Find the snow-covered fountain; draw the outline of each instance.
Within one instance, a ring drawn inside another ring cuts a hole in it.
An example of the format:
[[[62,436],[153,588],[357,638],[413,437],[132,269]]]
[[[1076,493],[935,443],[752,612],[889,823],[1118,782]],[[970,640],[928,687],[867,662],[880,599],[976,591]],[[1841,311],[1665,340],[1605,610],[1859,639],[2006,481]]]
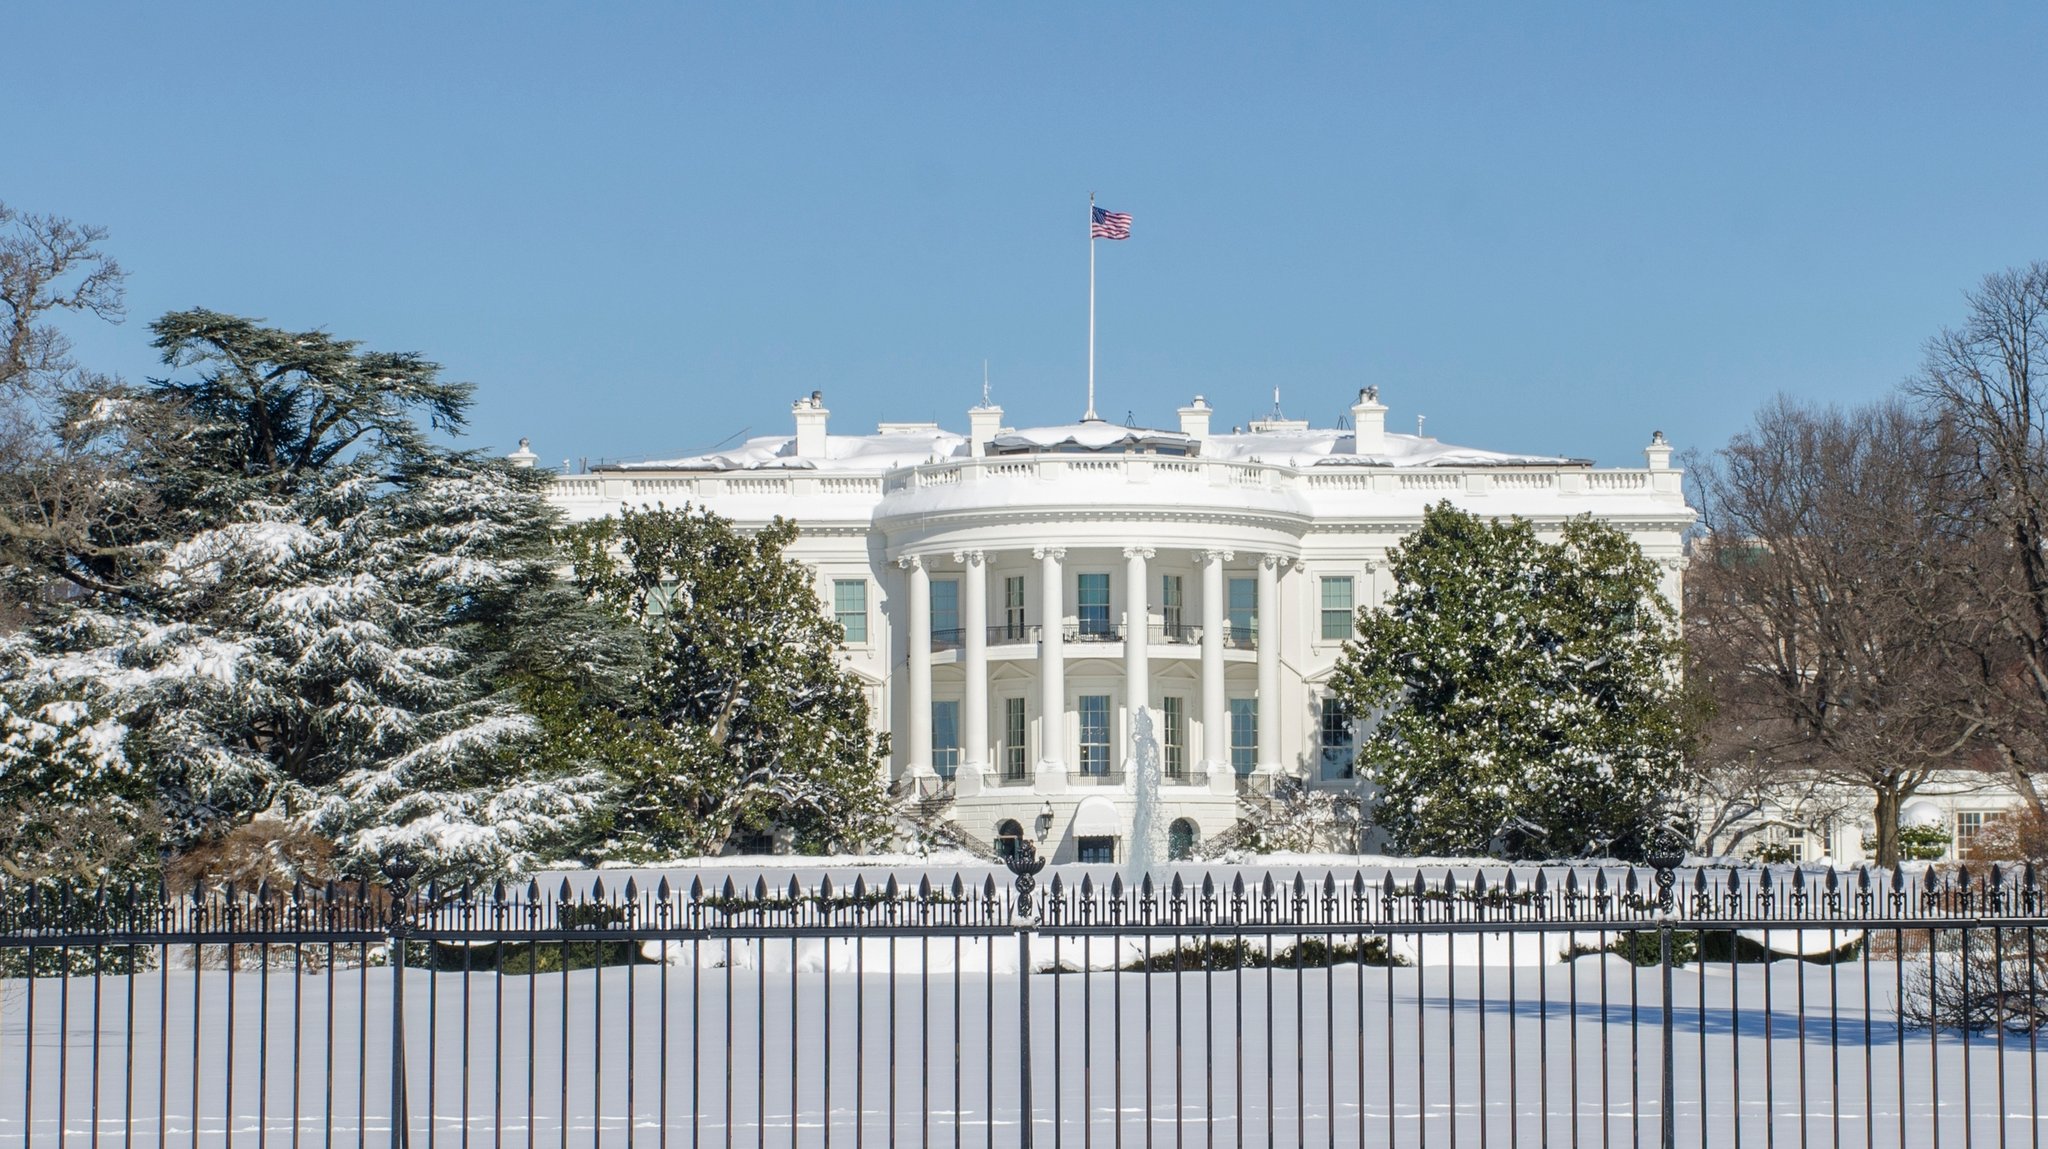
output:
[[[1126,854],[1126,882],[1133,885],[1140,883],[1151,868],[1161,860],[1164,830],[1160,823],[1161,750],[1150,708],[1139,708],[1133,722],[1132,772],[1134,787],[1132,827]]]

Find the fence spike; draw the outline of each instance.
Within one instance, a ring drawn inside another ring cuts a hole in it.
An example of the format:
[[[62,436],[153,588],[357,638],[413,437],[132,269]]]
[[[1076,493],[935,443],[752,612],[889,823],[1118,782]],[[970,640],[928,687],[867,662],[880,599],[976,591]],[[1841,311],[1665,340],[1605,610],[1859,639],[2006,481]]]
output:
[[[271,889],[267,876],[259,877],[259,883],[255,895],[256,902],[262,906],[267,906],[271,899]],[[102,881],[99,894],[96,900],[103,905],[105,898],[105,890],[104,881]]]
[[[601,877],[594,877],[589,892],[589,900],[594,903],[604,901],[606,896]]]
[[[568,878],[564,877],[557,891],[556,901],[559,905],[573,902],[574,898],[573,889]]]
[[[2030,859],[2025,862],[2023,880],[2025,885],[2030,888],[2037,886],[2036,872],[2034,862]]]
[[[1579,884],[1576,869],[1567,869],[1566,892],[1569,897],[1576,897],[1579,892]]]
[[[1396,882],[1391,872],[1389,872],[1384,876],[1383,887],[1383,893],[1385,897],[1391,899],[1397,895],[1398,889]]]
[[[1366,895],[1367,888],[1361,871],[1355,871],[1352,886],[1353,898],[1362,901]]]
[[[1872,886],[1870,866],[1866,862],[1859,867],[1858,882],[1859,890],[1868,893]]]
[[[1487,889],[1485,874],[1483,870],[1477,870],[1475,874],[1473,889],[1475,897],[1484,897]]]
[[[1246,892],[1242,874],[1240,873],[1234,877],[1232,888],[1232,895],[1234,899],[1243,900],[1245,896]]]
[[[1109,895],[1112,900],[1120,902],[1124,899],[1124,888],[1122,879],[1120,874],[1112,876],[1109,889]]]
[[[1534,887],[1535,894],[1540,897],[1548,894],[1548,886],[1547,871],[1540,868],[1537,871]]]
[[[792,874],[786,895],[791,902],[802,900],[803,892],[796,876]]]
[[[721,897],[729,902],[737,899],[737,890],[730,875],[727,875],[721,889]],[[857,888],[856,893],[860,892]]]
[[[1063,883],[1059,874],[1055,872],[1049,884],[1049,894],[1056,901],[1060,899],[1064,891]]]
[[[985,877],[984,892],[984,899],[992,902],[997,898],[996,887],[993,876]]]
[[[1512,897],[1518,892],[1518,885],[1515,871],[1511,867],[1506,874],[1504,884],[1504,889],[1507,896]]]
[[[305,889],[303,876],[295,876],[291,896],[292,903],[303,904],[305,900]],[[131,883],[130,900],[132,901],[134,897],[133,887]]]
[[[753,898],[758,902],[767,902],[769,895],[769,891],[765,881],[765,875],[757,875],[757,879]]]
[[[1457,890],[1456,880],[1453,871],[1447,870],[1440,890],[1448,897],[1455,897]]]
[[[951,895],[957,901],[962,900],[964,896],[964,887],[961,875],[956,872],[950,886]],[[1058,878],[1056,873],[1054,880],[1057,884]]]
[[[932,889],[928,875],[921,876],[917,892],[917,896],[920,901],[929,902],[932,894]]]
[[[541,890],[536,878],[530,878],[526,892],[526,901],[528,905],[538,905],[541,900]]]
[[[826,874],[821,879],[819,890],[819,895],[821,899],[829,900],[833,897],[834,889],[830,875]]]
[[[1184,901],[1185,887],[1181,876],[1177,871],[1173,877],[1170,889],[1170,897],[1175,902]]]
[[[1595,871],[1595,892],[1597,896],[1604,898],[1608,894],[1609,884],[1604,868]]]
[[[1153,901],[1155,897],[1154,886],[1151,874],[1148,870],[1143,877],[1140,889],[1140,897],[1147,902]]]
[[[704,895],[703,888],[700,877],[693,877],[692,883],[688,892],[690,901],[695,902],[702,902]]]
[[[1270,902],[1275,899],[1276,886],[1270,871],[1264,877],[1261,887],[1261,897],[1263,901]]]
[[[1326,900],[1333,899],[1336,895],[1336,885],[1333,872],[1326,872],[1325,881],[1323,885],[1323,895]]]
[[[1080,896],[1085,900],[1093,901],[1095,893],[1091,875],[1084,872],[1080,888]]]
[[[1412,891],[1419,899],[1428,893],[1425,877],[1419,868],[1415,875],[1412,885]]]
[[[1892,891],[1895,895],[1903,893],[1905,879],[1903,869],[1895,866],[1891,872]]]
[[[1825,876],[1825,889],[1830,892],[1836,891],[1839,887],[1838,875],[1834,866],[1830,863]]]
[[[1740,871],[1735,869],[1730,869],[1727,874],[1727,879],[1725,890],[1728,896],[1732,898],[1739,895]]]
[[[1791,884],[1795,893],[1803,893],[1805,886],[1805,881],[1803,867],[1795,864],[1792,868]]]
[[[1639,884],[1635,866],[1631,865],[1627,868],[1624,889],[1627,894],[1633,895],[1639,892]]]
[[[885,897],[892,902],[897,901],[900,895],[899,885],[895,876],[892,872],[888,877],[883,892]]]
[[[633,877],[629,876],[623,891],[625,899],[629,902],[637,903],[639,899],[639,893],[636,881]]]
[[[1695,873],[1694,886],[1696,893],[1704,894],[1708,892],[1710,887],[1704,868],[1696,868]]]

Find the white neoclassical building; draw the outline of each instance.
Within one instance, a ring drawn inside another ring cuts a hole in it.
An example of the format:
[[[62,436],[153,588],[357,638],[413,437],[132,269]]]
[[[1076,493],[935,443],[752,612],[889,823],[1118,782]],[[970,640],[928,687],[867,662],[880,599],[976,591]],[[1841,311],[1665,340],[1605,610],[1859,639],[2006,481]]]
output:
[[[1357,607],[1377,603],[1391,589],[1385,556],[1440,499],[1488,516],[1524,516],[1544,531],[1587,512],[1628,532],[1665,571],[1665,594],[1677,602],[1685,531],[1693,519],[1663,436],[1653,436],[1643,469],[1602,469],[1582,460],[1472,450],[1385,429],[1386,409],[1370,388],[1351,406],[1348,430],[1275,417],[1221,432],[1201,396],[1179,411],[1178,430],[1137,429],[1099,421],[1032,429],[1005,427],[999,406],[971,408],[965,435],[928,423],[884,423],[871,434],[832,434],[820,394],[796,402],[794,434],[754,439],[732,451],[560,476],[553,498],[573,520],[604,516],[624,507],[701,505],[748,526],[784,515],[801,527],[793,555],[815,569],[819,598],[845,628],[845,663],[868,683],[876,720],[892,732],[893,771],[954,794],[953,813],[965,834],[985,842],[1030,835],[1056,861],[1120,861],[1131,838],[1139,775],[1159,777],[1159,802],[1145,814],[1172,847],[1231,828],[1244,793],[1261,794],[1281,775],[1350,788],[1356,724],[1325,692]]]

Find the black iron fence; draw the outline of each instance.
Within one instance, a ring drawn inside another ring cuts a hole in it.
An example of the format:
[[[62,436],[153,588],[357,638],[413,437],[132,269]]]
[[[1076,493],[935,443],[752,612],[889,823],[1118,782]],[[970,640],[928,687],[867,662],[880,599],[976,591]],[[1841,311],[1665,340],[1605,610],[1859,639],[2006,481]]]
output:
[[[2041,892],[2031,869],[1941,873],[1589,869],[1278,876],[1183,869],[1132,883],[1099,871],[1047,874],[1028,857],[1001,871],[913,881],[568,879],[414,889],[402,864],[383,883],[184,891],[0,885],[0,1145],[515,1145],[862,1146],[1689,1145],[2037,1145],[2040,1029],[2048,1014]]]

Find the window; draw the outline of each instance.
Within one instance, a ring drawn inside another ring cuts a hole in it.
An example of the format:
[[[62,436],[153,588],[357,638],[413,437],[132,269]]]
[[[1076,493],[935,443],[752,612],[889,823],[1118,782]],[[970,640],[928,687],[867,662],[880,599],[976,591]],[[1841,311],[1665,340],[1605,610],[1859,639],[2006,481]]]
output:
[[[1241,776],[1250,774],[1256,765],[1257,755],[1257,717],[1256,700],[1249,698],[1228,699],[1230,760],[1234,771]]]
[[[953,778],[960,760],[959,700],[933,701],[932,708],[932,767],[941,778]]]
[[[1027,756],[1027,735],[1026,700],[1021,697],[1004,698],[1004,714],[1003,777],[1007,780],[1021,780],[1026,776]]]
[[[1109,774],[1110,724],[1109,695],[1083,695],[1078,699],[1080,722],[1080,774],[1100,776]]]
[[[867,584],[865,580],[834,580],[834,609],[835,619],[841,627],[847,644],[864,644],[868,641]]]
[[[1251,578],[1230,578],[1227,585],[1227,622],[1228,636],[1232,641],[1249,642],[1255,638],[1257,625],[1257,601],[1256,580]]]
[[[1178,818],[1170,824],[1167,837],[1168,859],[1172,861],[1186,861],[1192,857],[1195,845],[1199,842],[1199,830],[1190,819]]]
[[[728,840],[728,849],[733,854],[749,856],[762,856],[771,855],[775,852],[774,839],[771,833],[743,827],[733,830]]]
[[[1319,742],[1321,769],[1321,777],[1326,780],[1347,779],[1353,777],[1356,754],[1356,740],[1352,714],[1348,705],[1341,699],[1330,697],[1321,702]]]
[[[1085,639],[1090,637],[1105,638],[1114,637],[1110,622],[1110,582],[1108,573],[1082,573],[1077,576],[1077,611],[1080,636]]]
[[[930,585],[931,624],[934,647],[955,646],[961,642],[960,619],[960,583],[958,579],[932,579]]]
[[[1166,776],[1174,778],[1184,778],[1187,770],[1186,751],[1186,721],[1185,698],[1177,696],[1162,697],[1162,734],[1164,769]]]
[[[1023,840],[1023,831],[1020,823],[1013,819],[1006,819],[999,822],[996,827],[995,848],[1000,859],[1008,860],[1017,856]]]
[[[1106,836],[1082,837],[1077,839],[1078,853],[1077,860],[1084,864],[1113,864],[1115,860],[1115,838]]]
[[[1354,582],[1351,576],[1332,576],[1321,579],[1321,638],[1326,641],[1342,641],[1352,636],[1354,625]]]
[[[1025,610],[1025,581],[1023,576],[1007,576],[1004,581],[1004,638],[1020,642],[1026,637]]]
[[[1184,625],[1184,595],[1183,578],[1179,575],[1161,575],[1161,605],[1165,637],[1170,641],[1179,637]]]
[[[1973,840],[1981,831],[1987,819],[1987,815],[1980,811],[1967,811],[1955,813],[1954,854],[1957,859],[1967,859],[1972,856]]]

